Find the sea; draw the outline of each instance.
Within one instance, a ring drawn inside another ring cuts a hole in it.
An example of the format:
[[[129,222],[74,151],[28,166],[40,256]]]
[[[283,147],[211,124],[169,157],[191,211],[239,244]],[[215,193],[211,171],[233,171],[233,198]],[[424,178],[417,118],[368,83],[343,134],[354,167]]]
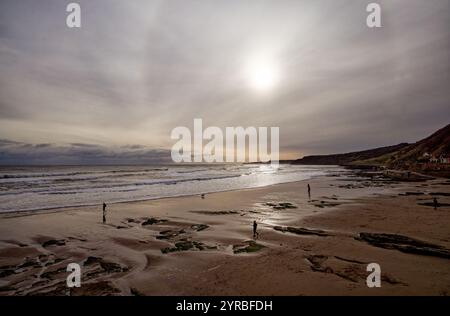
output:
[[[345,171],[339,166],[314,166],[281,164],[278,169],[266,164],[214,164],[212,165],[166,165],[144,166],[0,166],[0,213],[24,211],[38,211],[81,206],[98,205],[104,202],[111,203],[148,200],[162,198],[253,188],[310,179],[314,177],[337,174]]]

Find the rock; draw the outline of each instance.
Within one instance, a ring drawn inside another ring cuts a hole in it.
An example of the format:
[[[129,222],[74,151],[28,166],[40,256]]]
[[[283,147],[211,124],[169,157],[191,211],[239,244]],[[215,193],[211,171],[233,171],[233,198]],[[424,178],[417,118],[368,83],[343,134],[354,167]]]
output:
[[[25,295],[32,296],[66,296],[70,295],[70,288],[67,287],[65,280],[63,281],[65,282],[59,282],[55,285],[50,287],[51,286],[45,286],[47,287],[41,288],[33,289]]]
[[[266,247],[262,245],[255,242],[256,241],[250,240],[252,241],[247,241],[242,244],[236,245],[233,246],[233,250],[234,254],[245,253],[250,253],[258,251]]]
[[[140,225],[144,226],[156,224],[168,221],[163,219],[150,218],[146,220]]]
[[[66,272],[66,267],[63,267],[56,270],[50,271],[49,271],[42,273],[41,276],[42,278],[51,279],[56,275],[61,273]]]
[[[438,257],[443,258],[450,259],[450,251],[444,247],[415,239],[405,236],[393,234],[379,233],[372,233],[362,232],[355,239],[367,242],[372,245],[378,247],[389,249],[395,249],[407,253]]]
[[[82,283],[82,286],[79,288],[72,288],[70,294],[72,296],[108,296],[120,294],[120,290],[113,285],[111,281],[99,281],[101,282],[89,283]]]
[[[340,203],[324,201],[320,201],[319,203],[314,203],[312,204],[316,207],[322,208],[326,207],[330,207],[339,206],[340,204]]]
[[[162,231],[158,234],[161,234],[155,238],[157,239],[162,240],[170,239],[176,237],[181,234],[183,234],[186,232],[182,229],[178,231],[172,230],[168,230]]]
[[[234,210],[222,211],[211,211],[203,210],[205,211],[200,210],[198,211],[192,211],[190,212],[199,214],[208,215],[228,215],[239,214],[239,211]]]
[[[111,273],[125,272],[128,271],[128,267],[125,267],[117,263],[107,261],[102,258],[91,256],[85,260],[84,265],[85,266],[90,266],[96,264],[98,264],[104,272]]]
[[[181,251],[185,251],[190,249],[194,247],[194,244],[190,241],[182,241],[175,243],[175,247],[179,249]]]
[[[417,203],[422,206],[427,206],[435,208],[434,207],[434,202],[425,202],[421,203]],[[449,203],[443,203],[438,201],[437,207],[449,207],[450,205]]]
[[[295,209],[298,207],[289,202],[282,202],[278,203],[268,202],[264,204],[267,206],[273,207],[272,208],[277,210],[290,209]]]
[[[84,265],[84,266],[88,266],[93,264],[98,263],[102,260],[102,258],[91,256],[90,256],[85,260]]]
[[[140,221],[136,219],[132,218],[126,218],[126,221],[129,223],[140,223]]]
[[[161,249],[161,252],[164,254],[181,251],[196,250],[201,250],[199,251],[217,249],[217,246],[209,246],[203,243],[195,241],[184,240],[176,243],[175,242],[175,247],[169,247]]]
[[[140,291],[135,288],[130,288],[130,293],[134,296],[144,296],[146,295],[140,292]]]
[[[323,255],[311,255],[304,257],[309,261],[311,270],[315,272],[330,273],[342,278],[348,281],[356,283],[366,278],[365,264],[356,260],[346,259],[340,258],[336,256],[334,258],[345,261],[347,263],[352,263],[345,265],[343,268],[341,265],[333,266],[333,258]]]
[[[14,287],[10,286],[4,286],[0,287],[0,292],[6,292],[15,291],[16,289]]]
[[[198,232],[206,229],[210,227],[209,226],[205,224],[194,224],[196,225],[192,225],[191,228],[192,229]]]
[[[8,277],[9,276],[15,274],[15,270],[11,269],[5,269],[0,271],[0,278]]]
[[[40,264],[37,259],[34,259],[26,258],[25,262],[18,266],[17,268],[22,269],[22,268],[33,267],[40,267]]]
[[[49,241],[45,241],[42,245],[42,247],[47,248],[45,247],[54,246],[52,245],[57,246],[64,246],[66,244],[65,241],[66,240],[47,240]]]
[[[450,196],[450,193],[446,192],[433,192],[431,193],[430,194],[430,195],[435,196]]]
[[[292,233],[300,235],[311,235],[324,236],[328,236],[330,235],[326,232],[322,230],[311,229],[303,228],[289,227],[275,226],[274,229],[278,231]]]
[[[310,255],[305,257],[313,266],[321,266],[328,258],[328,256],[322,255]]]
[[[128,268],[123,268],[120,264],[112,262],[102,260],[99,262],[101,267],[104,271],[108,273],[112,273],[123,272],[128,270]]]

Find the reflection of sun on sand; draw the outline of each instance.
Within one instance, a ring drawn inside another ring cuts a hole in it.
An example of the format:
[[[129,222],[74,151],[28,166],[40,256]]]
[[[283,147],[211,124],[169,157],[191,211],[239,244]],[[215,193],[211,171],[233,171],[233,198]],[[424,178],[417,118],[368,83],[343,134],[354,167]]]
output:
[[[435,195],[442,205],[450,202],[448,181],[440,180],[402,183],[380,178],[353,177],[349,178],[322,177],[312,180],[253,189],[210,194],[204,199],[197,196],[174,198],[151,201],[108,205],[108,225],[102,225],[101,208],[89,207],[25,216],[3,215],[0,224],[0,295],[48,294],[53,295],[236,295],[423,294],[448,295],[450,291],[450,268],[448,264],[450,244],[450,207],[442,206],[435,210],[427,204]],[[80,288],[69,290],[65,285],[67,263],[80,262],[82,269],[82,284]],[[372,262],[380,263],[382,274],[382,288],[368,288],[366,284],[366,265]],[[252,223],[257,220],[259,236],[257,240],[252,239]],[[311,200],[308,199],[307,182],[311,184]]]

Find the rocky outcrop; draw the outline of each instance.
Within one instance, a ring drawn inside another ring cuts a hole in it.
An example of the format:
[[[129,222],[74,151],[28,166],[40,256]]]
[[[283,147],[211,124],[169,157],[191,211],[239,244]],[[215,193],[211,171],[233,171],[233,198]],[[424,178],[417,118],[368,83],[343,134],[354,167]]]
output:
[[[287,232],[299,235],[309,235],[324,236],[328,236],[329,234],[323,230],[311,229],[304,228],[290,227],[275,226],[274,229],[278,231],[280,231],[284,233]]]
[[[450,251],[444,247],[415,239],[405,236],[394,234],[378,233],[374,233],[362,232],[356,239],[361,241],[365,241],[374,246],[389,249],[395,249],[407,253],[438,257],[443,258],[450,259]]]

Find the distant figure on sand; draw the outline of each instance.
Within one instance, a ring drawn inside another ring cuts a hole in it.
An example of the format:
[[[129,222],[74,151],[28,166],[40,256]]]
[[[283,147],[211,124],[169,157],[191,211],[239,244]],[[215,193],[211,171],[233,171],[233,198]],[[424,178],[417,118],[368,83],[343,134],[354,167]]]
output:
[[[311,189],[310,184],[307,185],[308,195],[309,199],[311,199]]]
[[[103,222],[105,225],[106,221],[106,207],[107,207],[106,203],[103,203]]]
[[[257,224],[256,219],[253,223],[253,238],[256,239],[259,235],[259,233],[257,231]]]
[[[438,205],[439,207],[438,202],[436,197],[435,197],[433,198],[434,210],[437,210]]]
[[[201,194],[201,198],[204,199],[205,198],[205,194]]]

